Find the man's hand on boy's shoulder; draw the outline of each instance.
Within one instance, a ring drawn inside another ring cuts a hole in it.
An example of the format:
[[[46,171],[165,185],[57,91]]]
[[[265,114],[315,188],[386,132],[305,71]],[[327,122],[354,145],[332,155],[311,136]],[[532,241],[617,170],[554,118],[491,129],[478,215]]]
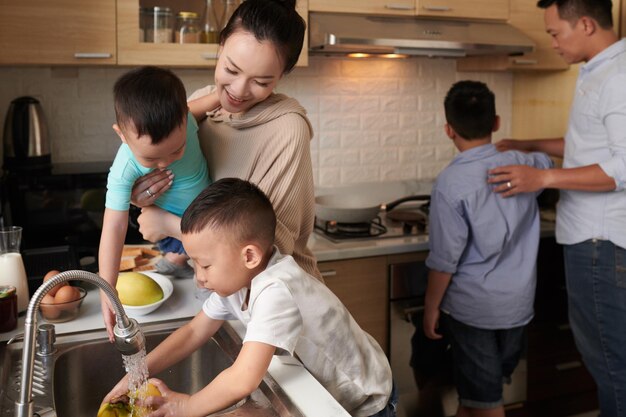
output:
[[[546,187],[547,174],[551,171],[536,168],[525,165],[510,165],[499,167],[492,169],[488,172],[489,177],[486,181],[490,184],[496,184],[492,191],[499,193],[504,197],[510,197],[522,193],[536,192]]]

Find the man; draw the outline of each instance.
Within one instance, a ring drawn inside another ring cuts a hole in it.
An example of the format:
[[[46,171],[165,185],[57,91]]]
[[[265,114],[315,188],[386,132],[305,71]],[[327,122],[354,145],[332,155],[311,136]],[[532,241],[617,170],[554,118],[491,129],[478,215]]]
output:
[[[554,49],[569,63],[584,63],[580,69],[567,132],[564,139],[544,139],[529,141],[504,140],[498,143],[498,148],[545,152],[553,156],[564,158],[563,168],[542,170],[526,166],[506,166],[491,170],[489,182],[497,185],[494,189],[505,197],[546,188],[556,188],[561,190],[557,213],[556,238],[564,247],[570,322],[577,346],[597,384],[602,417],[626,416],[626,196],[624,192],[626,177],[626,39],[619,40],[612,28],[611,0],[540,0],[537,5],[544,9],[546,30],[552,36]]]

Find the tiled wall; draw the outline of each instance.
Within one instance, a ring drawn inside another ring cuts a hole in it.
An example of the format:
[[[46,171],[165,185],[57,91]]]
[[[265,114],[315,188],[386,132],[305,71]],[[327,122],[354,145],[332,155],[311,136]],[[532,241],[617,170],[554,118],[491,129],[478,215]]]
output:
[[[495,135],[495,139],[509,136],[511,129],[512,75],[504,73],[456,73],[454,60],[440,59],[376,60],[359,61],[333,58],[311,57],[309,67],[297,69],[281,81],[278,91],[296,97],[308,111],[316,133],[311,146],[316,185],[327,187],[359,182],[378,182],[405,179],[431,179],[453,158],[455,150],[443,132],[444,119],[442,105],[444,95],[454,81],[464,79],[474,79],[486,82],[496,94],[497,110],[502,119],[501,130]],[[41,101],[49,123],[53,161],[64,162],[112,160],[120,142],[110,129],[114,119],[111,88],[116,78],[126,70],[122,68],[9,67],[0,69],[0,115],[5,115],[11,99],[23,95],[33,95]],[[183,80],[188,92],[212,82],[213,70],[174,70]]]

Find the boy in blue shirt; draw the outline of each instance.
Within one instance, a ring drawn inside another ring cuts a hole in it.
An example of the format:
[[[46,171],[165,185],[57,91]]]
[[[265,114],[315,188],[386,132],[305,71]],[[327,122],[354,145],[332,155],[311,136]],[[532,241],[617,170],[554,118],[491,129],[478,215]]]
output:
[[[146,189],[148,196],[154,200],[154,204],[180,217],[189,204],[210,182],[207,164],[199,145],[197,118],[203,117],[205,111],[217,106],[217,97],[210,96],[187,103],[185,89],[180,79],[170,71],[155,67],[142,67],[128,72],[117,80],[114,87],[114,100],[117,123],[112,127],[123,142],[118,151],[109,173],[102,232],[99,250],[99,274],[115,288],[127,227],[132,187],[137,179],[156,169],[170,171],[171,187],[156,199],[157,190]],[[158,246],[173,266],[177,260],[182,266],[166,272],[186,272],[189,277],[193,277],[193,270],[187,263],[187,257],[179,240],[168,237],[159,242]],[[109,337],[112,338],[113,314],[108,305],[108,300],[105,296],[102,300],[102,308]]]
[[[491,136],[499,127],[494,95],[484,83],[472,81],[460,81],[452,86],[445,99],[446,133],[460,152],[436,179],[431,195],[429,234],[430,252],[425,264],[430,268],[425,304],[424,329],[427,338],[438,339],[445,335],[452,346],[454,377],[460,404],[457,416],[505,416],[502,401],[502,382],[507,380],[517,365],[522,350],[524,326],[532,319],[536,279],[536,259],[539,241],[539,213],[535,193],[520,194],[512,198],[501,198],[487,182],[489,170],[500,165],[522,164],[543,169],[553,166],[551,160],[544,153],[498,152],[491,142]]]

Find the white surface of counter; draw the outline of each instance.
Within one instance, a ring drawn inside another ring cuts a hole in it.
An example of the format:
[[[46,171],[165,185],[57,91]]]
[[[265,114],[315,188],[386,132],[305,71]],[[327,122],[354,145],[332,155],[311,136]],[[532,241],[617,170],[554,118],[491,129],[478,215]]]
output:
[[[308,417],[348,417],[350,416],[303,366],[288,359],[275,356],[272,361],[268,370],[269,374],[273,377],[296,406]],[[202,302],[195,297],[196,290],[194,280],[188,279],[179,280],[173,279],[174,290],[172,296],[167,300],[155,311],[147,315],[133,317],[140,323],[153,323],[187,318],[191,318],[201,311]],[[89,290],[80,310],[78,317],[71,321],[64,323],[55,323],[56,334],[77,333],[105,328],[101,312],[99,290],[94,288]],[[23,332],[25,318],[21,315],[18,322],[18,328],[14,331],[0,334],[0,342],[4,343],[14,336]],[[241,336],[245,331],[244,326],[239,321],[229,322]],[[43,323],[40,317],[38,322]]]

